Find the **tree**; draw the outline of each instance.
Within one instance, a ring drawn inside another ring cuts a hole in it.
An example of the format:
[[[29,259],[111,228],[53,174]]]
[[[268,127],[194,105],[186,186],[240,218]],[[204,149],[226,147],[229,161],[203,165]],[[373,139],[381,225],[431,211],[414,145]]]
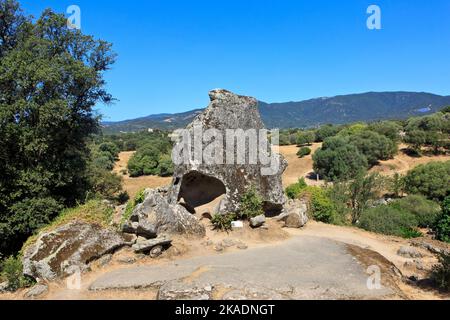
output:
[[[388,138],[394,142],[396,143],[400,141],[400,133],[402,129],[400,125],[393,121],[381,121],[370,124],[368,128],[371,131],[375,132]]]
[[[315,172],[325,179],[330,181],[345,180],[354,178],[362,171],[367,170],[368,166],[367,159],[359,151],[355,146],[348,143],[348,140],[340,137],[335,137],[331,138],[327,138],[324,143],[322,148],[316,151],[317,152],[313,155],[314,167]]]
[[[311,145],[315,140],[315,136],[314,132],[310,131],[308,131],[298,132],[296,142],[298,146]]]
[[[103,74],[114,61],[115,56],[111,51],[111,45],[67,28],[67,22],[65,17],[46,10],[35,23],[23,15],[17,2],[12,0],[0,0],[0,103],[0,135],[2,139],[0,148],[0,230],[17,230],[13,235],[9,232],[0,232],[0,252],[12,252],[21,247],[21,243],[40,226],[53,218],[60,206],[71,206],[83,201],[91,188],[88,170],[89,154],[88,141],[90,136],[99,131],[99,120],[92,108],[99,102],[109,103],[113,99],[104,89]],[[24,218],[24,210],[30,205],[37,210],[31,219]]]
[[[428,164],[420,165],[407,173],[405,180],[405,191],[412,194],[421,194],[431,200],[436,200],[441,201],[450,194],[450,187],[449,183],[450,179],[450,161],[445,162],[432,162]]]
[[[450,131],[450,118],[443,113],[437,113],[432,115],[418,118],[413,118],[408,120],[405,127],[405,142],[411,145],[411,148],[419,154],[420,154],[422,147],[430,147],[437,154],[441,148],[447,146],[448,139],[448,135]]]
[[[392,158],[396,154],[397,150],[397,146],[392,140],[373,131],[366,130],[357,133],[349,137],[349,142],[357,147],[360,152],[367,158],[369,165],[373,166],[377,164],[379,160],[387,160]]]
[[[338,134],[340,130],[340,127],[329,124],[330,125],[325,125],[320,127],[315,133],[316,138],[316,142],[322,142],[327,138],[334,136]]]

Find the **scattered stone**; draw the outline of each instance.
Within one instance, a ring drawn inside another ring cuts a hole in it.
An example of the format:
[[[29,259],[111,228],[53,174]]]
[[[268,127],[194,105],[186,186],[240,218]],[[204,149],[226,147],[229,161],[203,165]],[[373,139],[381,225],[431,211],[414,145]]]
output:
[[[238,243],[235,240],[231,239],[224,239],[222,242],[222,246],[225,248],[227,248],[235,246]]]
[[[157,237],[157,233],[155,225],[151,224],[148,220],[143,219],[139,221],[138,226],[136,230],[136,233],[138,237],[143,237],[147,239],[152,239]]]
[[[243,243],[239,243],[237,246],[237,248],[241,250],[245,250],[248,249],[248,245],[247,245]]]
[[[414,260],[415,266],[418,269],[416,270],[424,271],[426,269],[422,261],[420,260]]]
[[[260,215],[250,219],[250,226],[253,228],[257,228],[263,226],[266,221],[266,219],[264,215]]]
[[[277,220],[285,222],[285,227],[290,228],[300,228],[306,225],[308,221],[308,215],[307,217],[308,208],[306,202],[297,199],[295,200],[289,200],[286,205],[284,211],[277,219]]]
[[[2,293],[7,292],[9,285],[8,281],[6,281],[1,283],[0,284],[0,293]]]
[[[208,240],[202,243],[204,244],[202,245],[207,246],[211,246],[215,243],[211,240]]]
[[[136,234],[139,223],[135,222],[131,222],[130,221],[123,223],[122,228],[121,228],[123,233],[132,234]]]
[[[48,286],[44,284],[38,284],[34,286],[24,294],[24,297],[27,298],[36,298],[45,294],[48,292]]]
[[[135,244],[137,242],[138,238],[135,234],[123,234],[124,239],[125,237],[125,242],[126,246],[131,246]]]
[[[427,250],[434,254],[442,254],[440,253],[450,254],[450,244],[435,240],[432,240],[424,238],[420,238],[418,239],[414,239],[410,241],[411,246],[422,248]]]
[[[223,252],[224,250],[224,248],[222,244],[220,243],[219,243],[214,246],[214,250],[218,252]]]
[[[137,262],[136,258],[132,257],[121,257],[123,258],[119,258],[117,261],[122,264],[133,264]]]
[[[408,246],[403,246],[398,250],[397,254],[400,256],[407,258],[422,258],[423,256],[416,248]]]
[[[74,267],[80,270],[86,270],[88,264],[104,255],[115,251],[126,245],[124,237],[116,231],[102,227],[98,225],[80,221],[76,221],[58,227],[51,231],[47,231],[43,232],[39,235],[34,243],[25,248],[22,260],[24,275],[29,276],[35,279],[52,280],[65,277],[69,274],[67,270]]]
[[[161,246],[161,250],[162,252],[162,247],[165,246],[170,245],[172,241],[169,237],[165,235],[162,235],[154,239],[147,240],[142,242],[138,242],[134,245],[132,246],[133,250],[137,253],[143,253],[150,252],[154,247]]]
[[[162,300],[212,300],[213,286],[208,284],[206,285],[201,285],[189,284],[184,282],[180,280],[174,280],[176,281],[171,281],[165,284],[159,289],[157,299]]]

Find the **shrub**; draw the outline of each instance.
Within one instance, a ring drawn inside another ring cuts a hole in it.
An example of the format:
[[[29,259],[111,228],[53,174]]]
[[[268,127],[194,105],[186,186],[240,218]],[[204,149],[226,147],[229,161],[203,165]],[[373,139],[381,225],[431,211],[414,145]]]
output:
[[[304,145],[308,145],[312,144],[315,140],[315,133],[311,131],[302,131],[297,134],[297,138],[296,141],[297,145],[303,146]]]
[[[337,214],[334,204],[328,196],[325,189],[319,187],[315,187],[307,186],[301,193],[300,197],[304,197],[308,199],[311,212],[314,220],[326,223],[338,223]]]
[[[431,278],[438,287],[442,290],[446,291],[450,291],[450,256],[449,254],[441,253],[439,256],[439,264],[434,266],[431,273]]]
[[[306,147],[302,147],[297,153],[297,157],[298,155],[301,159],[302,158],[311,154],[312,150],[310,148]]]
[[[450,243],[450,197],[448,197],[443,201],[442,208],[442,213],[438,218],[434,226],[434,230],[436,234],[436,238],[441,241],[448,242]]]
[[[408,172],[407,176],[405,178],[405,186],[406,192],[413,194],[421,194],[429,199],[442,201],[444,198],[450,194],[450,188],[449,184],[450,178],[450,161],[445,162],[434,162],[419,166]]]
[[[290,186],[286,188],[286,191],[285,191],[288,198],[293,199],[297,199],[300,194],[307,186],[307,185],[304,178],[301,178],[297,183]]]
[[[327,138],[337,135],[341,129],[340,127],[331,125],[326,125],[321,127],[316,131],[315,136],[316,134],[316,142],[322,142]]]
[[[263,207],[263,199],[258,193],[255,187],[251,187],[241,198],[240,205],[239,215],[241,218],[248,219],[264,214]]]
[[[433,225],[438,217],[441,211],[440,206],[436,203],[432,201],[428,200],[422,196],[418,195],[411,195],[402,199],[396,200],[388,205],[391,207],[408,212],[414,214],[417,220],[420,227],[429,227]]]
[[[411,213],[404,211],[386,205],[382,205],[377,207],[368,209],[362,212],[358,225],[359,227],[368,231],[389,235],[393,235],[402,237],[406,237],[410,236],[412,230],[414,230],[418,224],[416,217]]]
[[[217,214],[215,215],[214,215],[211,221],[213,225],[215,230],[220,230],[227,231],[232,229],[232,222],[237,218],[235,214],[229,214],[225,215]]]
[[[397,150],[397,146],[393,141],[386,137],[375,132],[367,130],[364,130],[349,137],[349,142],[357,147],[360,152],[367,158],[369,165],[373,166],[377,164],[379,160],[387,160],[392,158],[396,154]]]
[[[347,139],[339,137],[333,137],[331,138],[327,138],[324,143],[322,148],[320,149],[313,155],[314,167],[315,172],[327,180],[334,181],[353,178],[361,172],[366,170],[368,166],[367,160],[354,145],[349,144]]]
[[[23,275],[23,268],[22,263],[20,257],[11,256],[2,262],[0,266],[1,274],[2,278],[8,282],[8,290],[12,291],[16,291],[20,288],[32,286],[33,280],[24,276]]]
[[[124,223],[128,221],[137,205],[144,202],[145,198],[145,189],[141,189],[131,201],[128,201],[120,222],[120,227],[122,227]]]
[[[369,125],[369,130],[373,131],[381,135],[385,136],[395,142],[401,141],[400,140],[400,130],[401,132],[402,128],[400,125],[393,121],[378,121],[380,122],[375,122]]]

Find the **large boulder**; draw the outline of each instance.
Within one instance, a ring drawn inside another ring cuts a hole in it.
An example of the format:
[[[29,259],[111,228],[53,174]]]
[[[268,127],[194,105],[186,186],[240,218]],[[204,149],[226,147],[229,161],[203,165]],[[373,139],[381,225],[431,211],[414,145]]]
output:
[[[183,234],[203,237],[206,232],[203,226],[195,216],[188,212],[186,208],[178,204],[170,204],[165,189],[146,189],[144,201],[136,206],[129,220],[138,222],[137,232],[149,239],[154,238],[158,235],[167,234],[165,235],[178,234]]]
[[[223,213],[238,212],[240,204],[240,198],[252,185],[256,188],[263,199],[266,214],[276,216],[282,211],[285,200],[282,183],[282,175],[287,166],[286,160],[279,154],[272,152],[267,152],[271,149],[258,109],[258,103],[256,99],[250,97],[237,95],[225,90],[217,89],[209,93],[211,102],[205,111],[198,116],[184,131],[178,131],[174,134],[179,139],[175,145],[173,154],[175,159],[184,158],[184,161],[175,161],[174,175],[172,184],[169,190],[169,202],[174,205],[182,201],[187,209],[197,208],[209,203],[223,195],[222,200],[214,213]],[[252,132],[256,133],[256,140],[245,139],[245,159],[237,161],[238,156],[236,139],[243,138]],[[203,159],[199,161],[197,157],[192,156],[199,148],[199,140]],[[261,155],[267,156],[267,163],[261,160]],[[192,154],[186,161],[186,151]],[[234,148],[231,148],[231,141],[235,141]],[[257,162],[252,160],[256,152]],[[209,139],[205,137],[211,134]]]
[[[113,230],[104,228],[98,225],[80,221],[75,221],[70,223],[60,226],[53,230],[42,232],[38,237],[35,242],[24,249],[23,260],[23,273],[28,276],[38,279],[47,280],[53,280],[67,276],[73,273],[73,269],[82,271],[87,268],[88,263],[116,250],[126,245],[127,241],[124,236]]]

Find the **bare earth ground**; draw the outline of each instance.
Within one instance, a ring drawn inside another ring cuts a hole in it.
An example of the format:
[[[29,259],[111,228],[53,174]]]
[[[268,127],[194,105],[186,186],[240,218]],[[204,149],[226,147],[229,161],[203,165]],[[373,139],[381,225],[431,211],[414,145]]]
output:
[[[172,247],[155,260],[143,255],[136,257],[130,249],[124,249],[114,255],[112,261],[104,267],[94,263],[91,271],[82,275],[82,286],[80,290],[69,290],[64,281],[51,283],[49,292],[43,299],[156,299],[159,287],[166,283],[180,283],[186,286],[212,286],[214,299],[243,297],[248,298],[256,297],[263,292],[268,292],[274,297],[283,299],[449,299],[436,292],[413,286],[401,280],[399,272],[405,277],[412,275],[424,275],[424,271],[410,265],[413,260],[397,256],[397,250],[402,246],[407,245],[409,240],[370,233],[356,228],[335,226],[310,221],[304,229],[282,229],[277,221],[269,220],[267,229],[251,230],[247,225],[242,229],[228,233],[212,231],[208,220],[204,219],[203,223],[207,226],[207,238],[200,239],[175,238]],[[300,159],[295,155],[299,149],[295,146],[280,147],[281,153],[289,160],[289,166],[283,177],[285,186],[296,182],[299,177],[307,177],[312,170],[311,156]],[[387,174],[397,171],[405,172],[419,164],[434,161],[450,160],[450,157],[434,157],[412,158],[401,153],[395,159],[381,163],[375,170]],[[133,178],[124,175],[124,188],[133,196],[140,188],[166,186],[171,179],[153,177]],[[382,290],[368,290],[366,283],[368,278],[367,267],[377,265],[381,270]],[[215,247],[220,242],[231,239],[236,243],[244,243],[249,249],[239,250],[236,245],[219,252]],[[423,256],[424,269],[429,269],[437,260],[427,250],[419,249]],[[114,171],[119,172],[123,169],[132,153],[122,153]],[[0,295],[0,299],[22,299],[23,291],[14,294]],[[316,184],[316,180],[306,179],[309,184]],[[315,144],[311,148],[316,151],[321,145]]]

